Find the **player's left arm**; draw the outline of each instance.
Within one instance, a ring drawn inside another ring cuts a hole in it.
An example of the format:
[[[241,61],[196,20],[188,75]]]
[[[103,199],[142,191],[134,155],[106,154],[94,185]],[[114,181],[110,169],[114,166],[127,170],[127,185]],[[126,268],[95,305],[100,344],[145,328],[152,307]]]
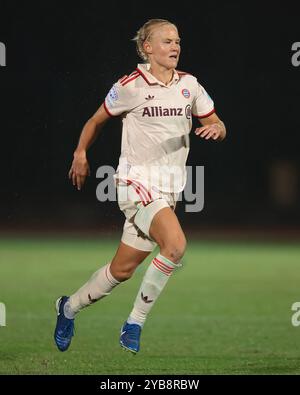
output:
[[[219,118],[216,113],[214,113],[209,116],[204,118],[199,119],[201,123],[203,126],[198,128],[195,130],[195,134],[200,136],[201,137],[207,139],[205,140],[212,139],[218,141],[222,141],[226,136],[226,128],[224,124]]]

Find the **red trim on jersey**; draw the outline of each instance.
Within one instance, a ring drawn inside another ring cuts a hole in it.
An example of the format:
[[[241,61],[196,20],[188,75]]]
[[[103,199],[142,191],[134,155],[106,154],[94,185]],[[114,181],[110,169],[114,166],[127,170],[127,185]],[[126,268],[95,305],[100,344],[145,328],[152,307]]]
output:
[[[213,114],[214,112],[215,114],[215,109],[214,109],[208,113],[204,115],[199,116],[199,115],[192,114],[193,116],[198,118],[200,119],[205,118]]]
[[[133,80],[134,80],[139,77],[139,74],[137,74],[135,75],[130,78],[125,80],[122,84],[122,86],[126,86],[125,85]]]
[[[105,111],[106,111],[109,116],[114,117],[117,115],[114,115],[109,111],[105,102],[105,100],[103,103]]]
[[[122,78],[123,81],[131,77],[132,77],[132,76],[137,74],[137,71],[135,70],[128,75],[124,75]]]
[[[155,82],[150,82],[144,73],[138,68],[136,69],[148,84],[149,85],[159,85],[159,83]],[[190,73],[182,72],[175,70],[176,73],[177,71],[177,75],[178,73],[179,78],[183,75],[191,75],[189,74]]]
[[[122,85],[124,83],[130,78],[138,74],[135,70],[134,73],[133,71],[130,75],[126,75],[119,81]]]
[[[192,74],[182,71],[176,70],[178,75],[190,75]]]
[[[148,84],[149,85],[160,85],[156,82],[151,83],[144,74],[139,68],[136,68],[136,69],[138,72]]]
[[[122,85],[122,81],[123,83],[128,77],[128,75],[124,75],[120,80],[119,78],[119,81]]]
[[[192,74],[182,71],[180,71],[176,70],[180,80],[183,76],[187,75],[191,75]]]

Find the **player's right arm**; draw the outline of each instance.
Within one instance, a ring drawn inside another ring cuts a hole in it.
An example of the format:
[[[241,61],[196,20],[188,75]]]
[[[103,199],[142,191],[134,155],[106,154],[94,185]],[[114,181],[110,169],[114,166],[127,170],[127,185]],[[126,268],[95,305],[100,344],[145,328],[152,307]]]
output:
[[[90,175],[90,171],[89,164],[87,158],[87,151],[96,139],[100,131],[106,122],[110,117],[102,104],[95,114],[86,122],[82,130],[77,147],[74,153],[73,157],[73,161],[69,173],[69,177],[72,181],[73,185],[79,190],[81,189],[84,183],[87,176]]]
[[[113,116],[118,116],[134,107],[135,103],[133,99],[132,89],[132,82],[139,76],[139,72],[133,72],[129,77],[125,76],[121,79],[111,88],[106,97],[104,102],[93,116],[85,124],[80,137],[77,148],[74,153],[74,159],[69,174],[69,178],[72,179],[73,184],[79,190],[81,189],[87,176],[90,175],[90,170],[86,155],[88,149],[95,140],[106,121]]]

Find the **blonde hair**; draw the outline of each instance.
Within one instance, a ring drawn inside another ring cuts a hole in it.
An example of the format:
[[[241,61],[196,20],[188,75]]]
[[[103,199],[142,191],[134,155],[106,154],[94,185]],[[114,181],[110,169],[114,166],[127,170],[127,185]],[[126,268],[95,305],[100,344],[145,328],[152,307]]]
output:
[[[149,39],[154,30],[154,28],[163,25],[168,24],[172,25],[177,29],[176,25],[169,21],[164,19],[150,19],[137,31],[136,36],[131,40],[135,42],[136,42],[136,48],[138,55],[144,60],[142,61],[147,61],[148,57],[144,50],[143,44]]]

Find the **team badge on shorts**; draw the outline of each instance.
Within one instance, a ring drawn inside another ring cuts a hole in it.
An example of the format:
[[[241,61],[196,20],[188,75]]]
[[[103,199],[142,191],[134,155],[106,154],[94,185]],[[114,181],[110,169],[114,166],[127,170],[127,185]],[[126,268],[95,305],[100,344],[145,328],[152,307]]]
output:
[[[187,89],[182,89],[182,93],[185,98],[189,98],[190,96],[190,91]]]

